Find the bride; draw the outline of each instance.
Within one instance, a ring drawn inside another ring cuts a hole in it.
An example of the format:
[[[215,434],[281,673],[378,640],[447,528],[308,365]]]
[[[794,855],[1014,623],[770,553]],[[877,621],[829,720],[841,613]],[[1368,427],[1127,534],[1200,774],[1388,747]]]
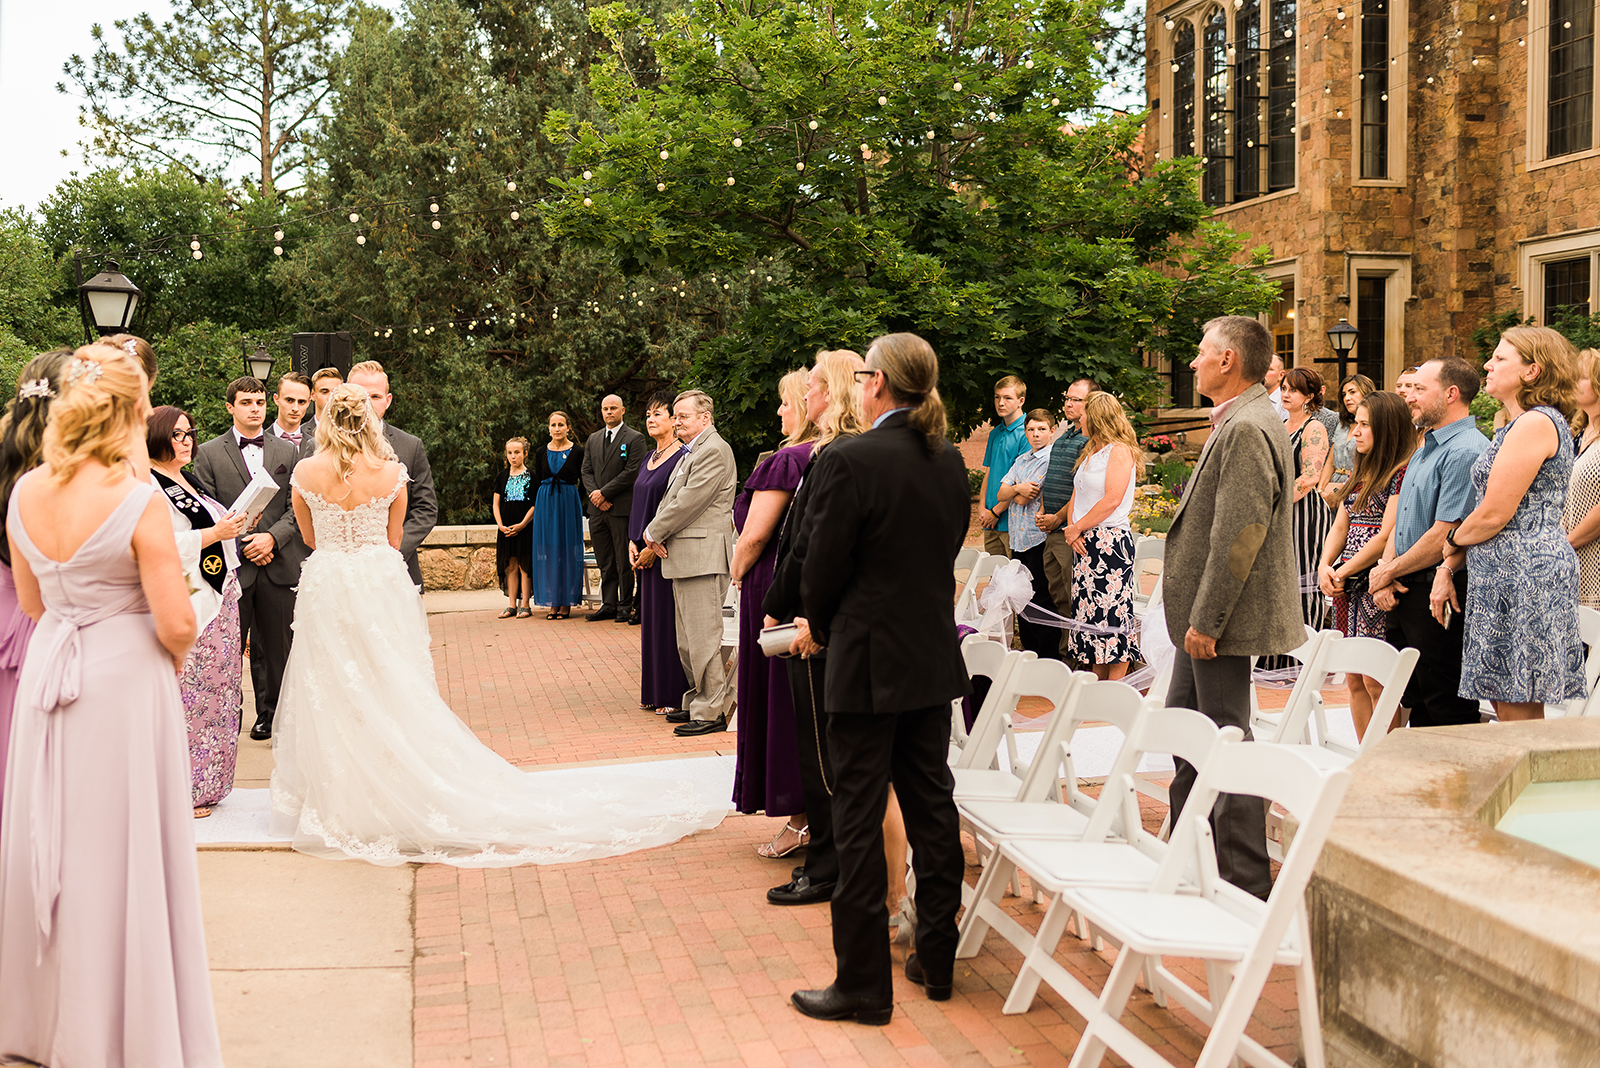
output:
[[[294,621],[295,640],[287,663],[274,733],[271,829],[299,851],[331,858],[357,858],[386,866],[418,861],[480,867],[589,860],[669,843],[718,823],[724,812],[707,805],[692,785],[629,777],[619,769],[593,769],[577,787],[565,775],[557,786],[518,769],[484,746],[440,697],[435,680],[425,613],[399,551],[409,478],[386,441],[362,388],[344,384],[333,394],[316,426],[317,453],[297,465],[291,480],[293,507],[312,553],[302,569]]]

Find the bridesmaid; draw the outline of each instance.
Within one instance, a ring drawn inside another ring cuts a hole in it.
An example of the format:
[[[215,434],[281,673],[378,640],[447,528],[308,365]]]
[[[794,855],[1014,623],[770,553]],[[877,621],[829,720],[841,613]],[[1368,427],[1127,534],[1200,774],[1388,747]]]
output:
[[[739,532],[731,568],[732,582],[740,588],[737,757],[733,801],[739,812],[789,817],[773,839],[757,847],[758,855],[767,858],[785,858],[808,844],[809,834],[801,785],[794,710],[787,669],[764,656],[759,645],[763,600],[772,584],[777,552],[777,534],[810,461],[817,429],[808,417],[805,398],[810,379],[808,369],[786,374],[779,384],[779,414],[785,445],[755,466],[733,507],[733,519]]]
[[[151,484],[131,471],[129,451],[143,444],[145,375],[123,349],[93,344],[74,355],[43,439],[44,465],[16,483],[7,524],[19,601],[39,625],[19,678],[12,761],[0,834],[0,1056],[57,1066],[161,1065],[220,1068],[222,1061],[212,999],[191,815],[189,762],[176,676],[197,633],[166,507]]]
[[[172,406],[161,406],[148,418],[146,443],[155,484],[167,500],[182,563],[192,594],[200,635],[187,660],[179,684],[186,716],[192,774],[191,790],[195,818],[204,818],[231,791],[236,763],[242,701],[242,647],[240,637],[238,562],[235,540],[243,530],[243,517],[198,490],[182,473],[193,454],[197,434],[190,414]]]
[[[64,349],[45,353],[32,359],[19,374],[17,392],[0,421],[0,506],[7,504],[17,479],[40,463],[42,440],[51,403],[60,391],[65,364],[73,353]],[[19,606],[11,565],[11,549],[4,532],[0,530],[0,808],[3,804],[5,768],[17,679],[35,623]]]
[[[637,572],[641,628],[641,708],[663,716],[676,710],[689,688],[677,649],[674,603],[670,580],[662,578],[653,553],[644,544],[643,533],[659,506],[672,472],[684,454],[673,428],[671,410],[676,395],[662,390],[646,400],[645,428],[656,447],[641,466],[635,485],[628,530],[630,562]]]
[[[582,598],[583,552],[581,492],[578,487],[582,462],[582,447],[570,439],[570,416],[560,410],[551,413],[548,422],[550,445],[537,451],[533,477],[537,487],[533,512],[531,602],[550,607],[546,619],[570,619],[571,606]]]

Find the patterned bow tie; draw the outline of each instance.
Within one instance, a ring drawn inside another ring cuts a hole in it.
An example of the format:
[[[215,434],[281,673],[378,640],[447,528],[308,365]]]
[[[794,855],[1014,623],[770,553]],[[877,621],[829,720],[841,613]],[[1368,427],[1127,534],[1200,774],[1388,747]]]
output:
[[[280,432],[279,436],[283,439],[292,443],[298,447],[302,442],[302,433],[298,431],[294,432]]]
[[[248,446],[264,447],[264,435],[252,438],[248,438],[241,436],[238,441],[239,446],[241,449]]]

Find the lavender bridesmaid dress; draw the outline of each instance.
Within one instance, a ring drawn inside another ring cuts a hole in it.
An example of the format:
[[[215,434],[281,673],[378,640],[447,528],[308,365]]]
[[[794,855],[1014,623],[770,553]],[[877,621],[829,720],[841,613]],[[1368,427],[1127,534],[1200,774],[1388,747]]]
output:
[[[29,646],[18,684],[6,802],[0,822],[0,1056],[17,1056],[61,1068],[120,1068],[126,1066],[213,1068],[222,1064],[208,972],[190,797],[190,767],[183,707],[171,661],[157,639],[129,542],[154,488],[139,482],[67,562],[52,561],[35,547],[18,519],[15,494],[10,505],[13,551],[23,554],[38,579],[46,611]]]
[[[0,561],[0,812],[3,812],[4,780],[13,708],[17,687],[17,679],[28,644],[34,629],[34,621],[22,611],[18,602],[12,569]]]

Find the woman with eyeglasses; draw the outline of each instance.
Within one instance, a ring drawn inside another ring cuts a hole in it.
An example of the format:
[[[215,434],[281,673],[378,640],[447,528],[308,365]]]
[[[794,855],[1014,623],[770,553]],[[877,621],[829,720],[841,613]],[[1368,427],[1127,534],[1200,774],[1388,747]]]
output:
[[[146,442],[153,480],[167,500],[199,634],[186,660],[179,684],[184,707],[191,762],[191,789],[195,818],[205,817],[231,791],[236,761],[242,701],[242,649],[240,635],[238,560],[234,541],[243,531],[243,513],[228,513],[226,506],[210,498],[185,477],[182,469],[191,461],[196,441],[194,423],[189,413],[172,406],[160,406],[148,417]]]

